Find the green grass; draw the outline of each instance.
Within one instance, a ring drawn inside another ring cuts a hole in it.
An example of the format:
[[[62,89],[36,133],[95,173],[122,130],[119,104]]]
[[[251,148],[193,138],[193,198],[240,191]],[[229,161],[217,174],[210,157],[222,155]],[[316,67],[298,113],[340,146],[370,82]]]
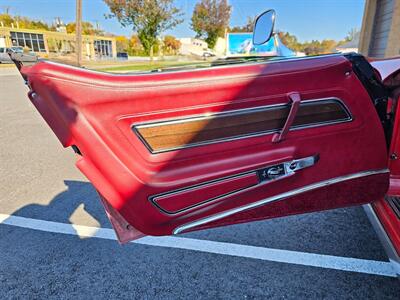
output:
[[[187,65],[207,65],[210,63],[206,61],[156,61],[152,62],[138,62],[124,65],[116,66],[112,66],[101,68],[96,68],[97,70],[109,72],[118,72],[141,71],[147,71],[155,69],[184,66]]]

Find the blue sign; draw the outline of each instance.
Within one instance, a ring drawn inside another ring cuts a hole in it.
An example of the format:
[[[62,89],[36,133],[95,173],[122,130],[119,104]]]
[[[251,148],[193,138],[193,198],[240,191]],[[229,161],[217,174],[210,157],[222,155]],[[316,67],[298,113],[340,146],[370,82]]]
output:
[[[270,56],[276,55],[277,51],[274,43],[274,39],[272,38],[266,43],[262,45],[256,45],[258,46],[253,45],[252,41],[253,33],[227,33],[227,55],[272,55]]]

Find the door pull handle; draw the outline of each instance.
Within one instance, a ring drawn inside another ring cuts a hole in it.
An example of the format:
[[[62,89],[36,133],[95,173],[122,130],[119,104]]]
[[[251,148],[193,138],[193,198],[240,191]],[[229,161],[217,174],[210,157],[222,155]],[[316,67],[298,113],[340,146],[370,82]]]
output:
[[[260,182],[267,182],[287,177],[293,175],[297,172],[304,169],[314,166],[319,160],[319,156],[320,155],[316,154],[311,156],[299,159],[296,159],[289,161],[284,162],[277,165],[274,165],[263,169],[257,170],[258,177]]]
[[[293,92],[288,94],[287,95],[290,101],[289,104],[291,105],[289,113],[285,123],[281,131],[277,133],[274,134],[272,138],[272,143],[278,143],[285,139],[285,138],[289,131],[294,121],[298,111],[301,102],[301,98],[299,93],[297,92]]]

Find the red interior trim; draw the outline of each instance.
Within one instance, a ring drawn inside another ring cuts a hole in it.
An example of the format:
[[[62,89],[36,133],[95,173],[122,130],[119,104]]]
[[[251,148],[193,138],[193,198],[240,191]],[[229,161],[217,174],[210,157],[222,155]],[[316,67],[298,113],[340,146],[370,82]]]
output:
[[[212,201],[217,201],[228,195],[241,190],[258,184],[258,178],[256,172],[237,176],[210,183],[207,183],[178,191],[174,191],[164,194],[151,197],[151,201],[160,209],[165,212],[171,214],[178,213]]]

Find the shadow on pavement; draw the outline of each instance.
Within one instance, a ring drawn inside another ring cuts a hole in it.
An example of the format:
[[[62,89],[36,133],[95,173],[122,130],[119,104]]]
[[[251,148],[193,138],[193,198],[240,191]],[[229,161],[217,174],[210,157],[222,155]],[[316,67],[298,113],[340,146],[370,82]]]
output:
[[[111,227],[103,208],[98,195],[96,191],[90,183],[81,181],[69,180],[64,180],[67,189],[54,197],[48,205],[34,204],[29,204],[14,212],[13,215],[18,216],[70,224],[74,223],[85,224],[85,220],[82,223],[81,219],[91,219],[90,226]],[[99,223],[95,225],[92,223]]]

